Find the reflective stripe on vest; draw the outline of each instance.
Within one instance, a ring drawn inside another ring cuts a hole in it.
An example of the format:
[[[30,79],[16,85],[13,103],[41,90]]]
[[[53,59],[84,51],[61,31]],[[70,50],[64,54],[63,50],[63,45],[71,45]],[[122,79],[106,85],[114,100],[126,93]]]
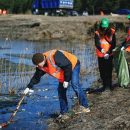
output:
[[[109,37],[105,36],[105,39],[109,42],[112,40],[113,36],[115,33],[115,29],[111,28],[111,36]]]
[[[65,81],[64,80],[64,71],[56,65],[54,60],[54,56],[57,50],[53,50],[49,51],[45,53],[42,54],[46,56],[47,68],[46,66],[41,68],[41,67],[38,68],[44,71],[50,75],[56,78],[61,82]],[[77,60],[76,56],[72,55],[72,54],[65,51],[58,50],[60,51],[67,57],[72,64],[72,70],[74,68],[77,62]]]
[[[59,73],[61,69],[55,64],[54,65],[54,60],[53,62],[51,58],[53,53],[55,53],[56,50],[52,50],[47,58],[50,62],[53,67],[56,68],[56,73],[55,71],[52,75],[55,77],[57,73]]]
[[[126,44],[129,40],[130,42],[130,27],[128,30],[128,34],[126,40]],[[130,52],[130,46],[128,46],[125,50],[129,52]]]
[[[130,35],[128,35],[126,39],[126,41],[127,43],[130,39]]]
[[[113,29],[111,29],[111,35],[109,38],[108,36],[100,37],[100,35],[98,31],[94,32],[99,36],[100,40],[100,46],[103,50],[104,48],[105,53],[104,54],[102,53],[96,48],[96,53],[98,57],[104,57],[104,56],[108,50],[109,50],[111,46],[109,42],[112,40],[113,35],[115,32],[115,30]],[[112,55],[111,53],[110,55]]]

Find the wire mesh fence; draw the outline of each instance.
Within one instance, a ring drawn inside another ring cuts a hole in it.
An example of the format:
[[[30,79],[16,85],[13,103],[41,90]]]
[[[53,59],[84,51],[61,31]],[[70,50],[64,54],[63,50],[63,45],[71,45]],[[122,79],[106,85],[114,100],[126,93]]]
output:
[[[65,50],[74,54],[77,56],[81,63],[81,82],[88,81],[92,82],[95,80],[96,80],[98,72],[97,67],[97,59],[95,53],[95,49],[93,39],[92,39],[86,43],[82,44],[75,42],[77,43],[67,43],[59,41],[50,42],[42,43],[33,43],[31,42],[27,43],[23,41],[12,41],[6,38],[3,45],[3,41],[0,42],[0,46],[2,51],[0,55],[0,63],[1,61],[0,68],[0,74],[1,72],[0,79],[0,93],[14,93],[18,91],[20,89],[25,88],[33,74],[35,70],[35,67],[32,65],[31,60],[32,54],[38,52],[43,52],[47,51],[51,49],[60,49]],[[46,81],[49,81],[50,83],[50,78],[48,75],[46,78]],[[43,82],[43,85],[47,84],[45,82],[44,83],[45,79]],[[21,45],[24,44],[24,47]],[[52,93],[51,91],[50,96]],[[55,82],[54,80],[53,84]]]

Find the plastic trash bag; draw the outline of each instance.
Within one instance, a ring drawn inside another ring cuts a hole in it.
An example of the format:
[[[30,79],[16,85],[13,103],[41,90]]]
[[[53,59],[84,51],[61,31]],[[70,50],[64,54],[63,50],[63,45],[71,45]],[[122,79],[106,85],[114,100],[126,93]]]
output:
[[[130,82],[130,78],[129,69],[128,63],[127,63],[125,55],[125,51],[121,51],[119,46],[118,48],[114,49],[114,65],[118,78],[118,82],[121,87],[127,87]]]

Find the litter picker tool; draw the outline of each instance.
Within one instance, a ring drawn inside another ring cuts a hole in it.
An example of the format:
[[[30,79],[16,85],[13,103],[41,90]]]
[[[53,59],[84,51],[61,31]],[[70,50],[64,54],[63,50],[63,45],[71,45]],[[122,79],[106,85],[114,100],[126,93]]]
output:
[[[0,128],[2,128],[6,127],[10,124],[11,124],[12,121],[13,123],[13,119],[18,111],[20,107],[22,102],[24,99],[26,95],[24,93],[21,97],[20,101],[18,103],[16,108],[12,114],[11,115],[8,121],[4,123],[0,124]]]

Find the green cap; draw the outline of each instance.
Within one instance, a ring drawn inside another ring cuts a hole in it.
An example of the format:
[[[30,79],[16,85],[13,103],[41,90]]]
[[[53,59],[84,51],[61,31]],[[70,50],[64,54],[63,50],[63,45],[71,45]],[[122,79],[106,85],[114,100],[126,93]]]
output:
[[[101,21],[101,27],[106,28],[109,26],[109,20],[107,18],[103,18]]]
[[[130,19],[130,14],[129,15],[128,13],[127,18]]]

